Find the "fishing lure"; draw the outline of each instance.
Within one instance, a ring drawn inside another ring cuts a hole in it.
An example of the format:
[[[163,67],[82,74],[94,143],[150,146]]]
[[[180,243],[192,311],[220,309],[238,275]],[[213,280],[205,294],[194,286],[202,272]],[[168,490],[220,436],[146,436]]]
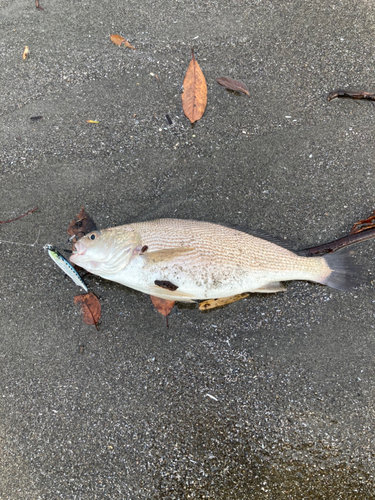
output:
[[[49,244],[46,244],[43,248],[48,251],[48,253],[51,258],[55,263],[58,266],[79,286],[83,288],[87,292],[89,292],[86,285],[81,277],[78,273],[73,267],[60,253],[56,248]]]

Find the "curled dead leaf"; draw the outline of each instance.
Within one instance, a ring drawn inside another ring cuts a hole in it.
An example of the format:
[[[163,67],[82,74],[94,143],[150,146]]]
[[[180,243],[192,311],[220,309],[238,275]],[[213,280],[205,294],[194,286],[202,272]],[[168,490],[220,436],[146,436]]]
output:
[[[216,299],[211,299],[200,302],[199,306],[199,310],[201,311],[205,311],[230,304],[234,302],[245,298],[249,296],[249,293],[243,293],[234,296]]]
[[[91,292],[90,293],[74,296],[74,303],[79,306],[82,314],[84,323],[90,325],[94,325],[98,331],[98,327],[101,316],[101,307],[99,299]]]
[[[129,48],[133,50],[136,50],[126,39],[119,35],[115,34],[116,35],[111,35],[110,38],[113,43],[119,46],[124,45]]]
[[[182,94],[182,105],[184,113],[190,121],[193,124],[203,116],[207,103],[207,84],[203,73],[198,63],[195,58],[193,48],[192,50],[192,58],[184,78],[183,85],[184,90]]]
[[[23,60],[26,60],[29,56],[29,47],[27,46],[25,46],[23,53],[23,57],[22,55]]]
[[[79,213],[70,223],[67,231],[69,236],[75,237],[72,241],[74,242],[85,235],[97,229],[96,225],[92,218],[86,212],[82,206]]]
[[[247,94],[250,97],[249,89],[246,85],[239,81],[232,79],[228,77],[220,77],[215,81],[221,85],[231,90]]]

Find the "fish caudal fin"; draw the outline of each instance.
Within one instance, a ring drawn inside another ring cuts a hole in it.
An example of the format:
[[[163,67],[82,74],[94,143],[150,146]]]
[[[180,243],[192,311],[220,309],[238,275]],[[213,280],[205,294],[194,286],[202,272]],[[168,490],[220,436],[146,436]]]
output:
[[[318,282],[339,290],[344,291],[348,290],[360,284],[365,278],[363,270],[354,263],[350,255],[349,249],[344,249],[344,250],[327,255],[323,257],[331,270],[331,273],[323,280]]]

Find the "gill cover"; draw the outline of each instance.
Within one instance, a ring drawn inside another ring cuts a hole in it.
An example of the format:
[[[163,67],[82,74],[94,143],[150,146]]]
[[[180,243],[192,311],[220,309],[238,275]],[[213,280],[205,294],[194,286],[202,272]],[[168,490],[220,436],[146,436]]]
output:
[[[100,231],[94,231],[86,235],[76,242],[73,254],[70,259],[70,261],[84,268],[89,271],[95,271],[95,274],[114,274],[123,270],[128,264],[136,252],[138,238],[136,234],[133,230],[119,233],[116,228],[111,228]]]

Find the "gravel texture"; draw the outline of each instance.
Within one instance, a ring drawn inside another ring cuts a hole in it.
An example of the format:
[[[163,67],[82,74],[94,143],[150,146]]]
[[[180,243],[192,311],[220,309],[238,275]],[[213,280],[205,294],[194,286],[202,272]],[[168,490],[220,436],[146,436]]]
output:
[[[95,277],[86,279],[91,289],[102,298],[102,323],[99,331],[83,323],[72,299],[80,290],[62,274],[41,248],[45,243],[62,244],[70,221],[83,204],[100,228],[159,217],[189,218],[261,229],[298,249],[345,235],[355,221],[367,217],[374,208],[374,105],[367,101],[325,98],[335,88],[375,90],[374,4],[366,0],[313,0],[149,1],[39,0],[45,11],[37,10],[33,1],[0,2],[0,220],[10,219],[38,205],[38,211],[11,224],[0,224],[0,241],[38,244],[33,247],[0,243],[0,499],[216,499],[366,500],[374,497],[375,413],[374,242],[368,241],[356,247],[354,259],[364,270],[363,285],[346,294],[311,283],[292,282],[283,294],[253,296],[222,309],[200,314],[197,307],[180,305],[170,314],[168,330],[147,296]],[[182,113],[180,91],[192,45],[208,84],[208,103],[205,115],[193,128]],[[215,82],[220,75],[242,80],[250,89],[251,98],[230,93]],[[137,50],[114,46],[109,35],[122,34]],[[31,50],[28,60],[21,60],[25,45]]]

